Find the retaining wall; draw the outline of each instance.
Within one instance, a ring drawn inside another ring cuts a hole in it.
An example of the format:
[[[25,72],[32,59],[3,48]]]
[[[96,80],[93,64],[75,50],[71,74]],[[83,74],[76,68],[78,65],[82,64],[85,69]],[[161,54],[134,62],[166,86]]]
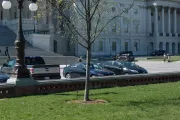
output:
[[[19,96],[32,95],[44,94],[57,93],[71,91],[79,90],[83,90],[85,85],[85,78],[79,78],[75,79],[57,80],[36,81],[38,82],[34,85],[28,86],[16,86],[12,84],[0,84],[0,98],[19,97]],[[164,73],[150,74],[130,75],[113,76],[103,77],[91,78],[90,83],[90,87],[91,89],[104,88],[119,86],[126,86],[143,85],[160,83],[171,82],[175,82],[180,80],[180,72],[174,72],[172,73]]]

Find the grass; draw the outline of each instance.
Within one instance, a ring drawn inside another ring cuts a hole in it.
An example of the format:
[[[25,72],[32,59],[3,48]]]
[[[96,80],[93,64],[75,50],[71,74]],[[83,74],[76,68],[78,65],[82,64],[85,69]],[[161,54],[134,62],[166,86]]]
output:
[[[149,57],[137,57],[136,60],[142,60],[155,61],[163,61],[163,56],[151,56]],[[180,61],[180,56],[171,56],[170,61],[171,62]]]
[[[103,104],[80,104],[66,103],[71,100],[76,99],[76,92],[72,92],[62,93],[47,95],[31,96],[15,98],[7,99],[0,100],[0,116],[1,120],[179,120],[180,116],[180,82],[175,83],[157,84],[151,85],[123,87],[110,88],[106,89],[91,90],[91,99],[104,99],[110,102]],[[79,98],[83,100],[83,91],[79,91]]]

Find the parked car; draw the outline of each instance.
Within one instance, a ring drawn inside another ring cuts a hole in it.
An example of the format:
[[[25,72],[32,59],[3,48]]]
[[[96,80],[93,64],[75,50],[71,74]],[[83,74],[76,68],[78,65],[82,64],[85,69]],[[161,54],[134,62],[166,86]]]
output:
[[[112,71],[117,75],[123,75],[124,73],[122,65],[115,61],[104,61],[100,63],[97,63],[97,64],[105,69]]]
[[[86,75],[86,64],[85,62],[82,62],[78,63],[72,64],[67,67],[64,68],[63,72],[63,76],[66,78],[70,78],[85,77]],[[114,75],[114,72],[104,69],[100,66],[96,64],[91,63],[90,66],[90,77],[103,76],[107,76]]]
[[[25,63],[27,66],[27,67],[29,70],[32,77],[37,80],[52,79],[61,79],[60,72],[60,70],[59,65],[46,65],[44,59],[42,57],[38,56],[28,56],[26,57],[25,58]],[[16,63],[16,59],[11,59],[9,60],[5,63],[3,64],[1,68],[1,72],[4,73],[9,74],[10,76],[14,74],[14,67]]]
[[[10,77],[10,76],[4,73],[0,73],[0,83],[5,83]]]
[[[116,75],[132,74],[141,74],[148,73],[146,69],[143,68],[138,65],[137,66],[134,62],[122,61],[106,61],[99,64],[100,65],[106,69],[113,71]]]
[[[135,58],[132,51],[123,51],[125,52],[120,52],[118,56],[118,60],[122,60],[129,61],[131,62],[135,60]]]
[[[165,52],[166,54],[166,51],[164,50],[156,50],[152,52],[151,51],[150,56],[163,56]]]

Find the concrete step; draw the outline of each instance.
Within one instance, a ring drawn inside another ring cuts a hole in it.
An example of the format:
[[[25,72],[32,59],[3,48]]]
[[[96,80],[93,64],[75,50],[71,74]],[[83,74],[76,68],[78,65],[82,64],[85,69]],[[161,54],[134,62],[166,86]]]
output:
[[[16,38],[16,34],[12,31],[6,26],[0,25],[0,46],[13,46],[14,44],[14,42]]]

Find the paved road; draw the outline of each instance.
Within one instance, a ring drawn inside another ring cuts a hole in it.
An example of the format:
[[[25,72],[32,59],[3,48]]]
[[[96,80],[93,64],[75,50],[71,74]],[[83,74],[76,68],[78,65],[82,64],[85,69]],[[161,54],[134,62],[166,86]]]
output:
[[[165,63],[162,61],[139,61],[135,63],[145,68],[146,70],[147,68],[148,73],[153,73],[168,72],[175,72],[180,71],[180,61],[176,62]],[[63,67],[65,66],[62,66],[61,69],[61,73],[62,79],[66,79],[62,76]]]
[[[140,61],[135,63],[137,64],[145,68],[146,68],[149,73],[153,73],[166,72],[175,72],[180,71],[180,61],[174,62],[165,63],[162,61]]]

